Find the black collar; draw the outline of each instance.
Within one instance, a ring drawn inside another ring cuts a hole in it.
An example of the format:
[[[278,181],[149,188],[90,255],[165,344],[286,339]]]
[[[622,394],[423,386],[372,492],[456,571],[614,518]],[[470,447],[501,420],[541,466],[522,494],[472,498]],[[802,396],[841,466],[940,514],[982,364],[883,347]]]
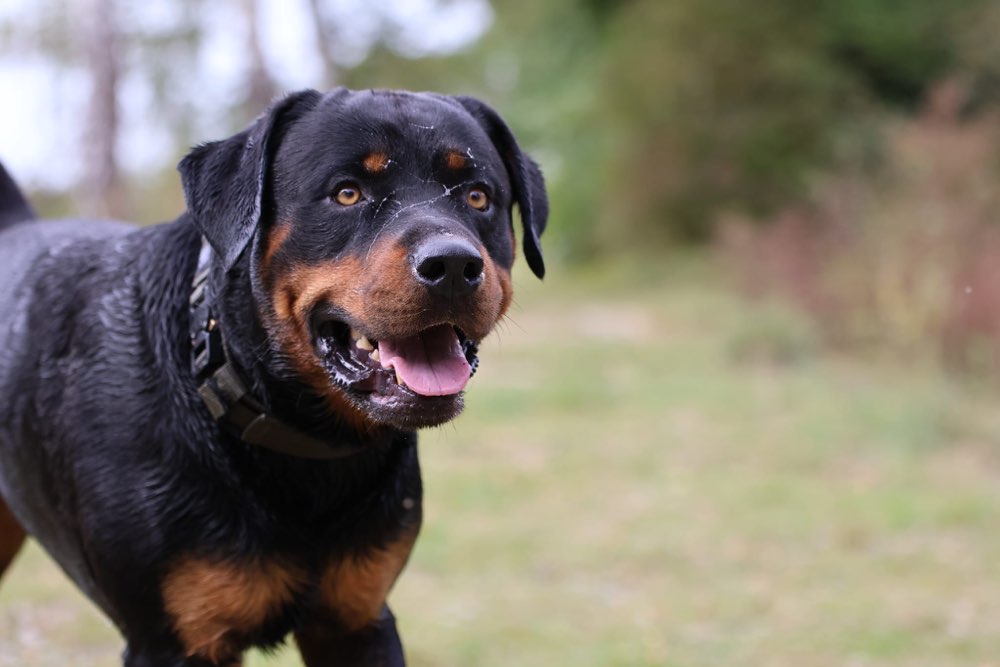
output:
[[[310,459],[333,459],[346,457],[359,452],[363,448],[354,444],[342,445],[325,442],[307,434],[268,413],[252,393],[226,351],[221,325],[213,313],[207,295],[207,284],[211,270],[212,248],[203,237],[189,301],[191,347],[191,368],[194,378],[200,382],[198,392],[214,419],[224,428],[238,436],[244,442],[296,457]]]

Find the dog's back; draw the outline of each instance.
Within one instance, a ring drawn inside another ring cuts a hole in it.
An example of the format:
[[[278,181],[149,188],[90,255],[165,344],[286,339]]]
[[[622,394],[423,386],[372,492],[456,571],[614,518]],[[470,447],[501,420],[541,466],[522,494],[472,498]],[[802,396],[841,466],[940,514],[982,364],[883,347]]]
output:
[[[75,516],[47,511],[51,506],[64,506],[75,493],[74,478],[79,471],[67,468],[58,452],[59,441],[41,437],[41,432],[67,420],[77,422],[75,430],[96,432],[85,416],[78,414],[94,397],[106,394],[108,389],[94,383],[94,358],[107,357],[107,366],[117,365],[106,346],[93,323],[109,321],[119,309],[115,302],[128,297],[126,285],[135,273],[124,262],[144,240],[124,238],[136,228],[122,223],[94,220],[38,221],[8,174],[0,165],[0,574],[21,544],[24,528],[40,541],[74,581],[103,607],[103,600],[93,584],[78,535]],[[138,336],[119,341],[121,355],[141,356],[142,342]],[[128,404],[119,403],[120,408],[127,413]],[[67,399],[69,408],[59,406]]]
[[[18,188],[4,168],[0,164],[0,396],[9,396],[12,390],[5,387],[14,365],[25,353],[24,345],[29,341],[26,320],[30,311],[29,305],[39,289],[53,291],[45,297],[55,300],[51,321],[53,326],[59,326],[58,302],[73,298],[71,294],[53,288],[45,283],[58,282],[59,275],[86,276],[101,268],[95,265],[95,252],[77,246],[82,242],[100,243],[133,230],[131,226],[110,221],[79,220],[35,221],[34,214]],[[6,409],[0,406],[0,417]],[[96,263],[106,263],[97,257]]]
[[[0,327],[0,349],[6,349],[9,336],[16,333],[16,328],[10,325],[11,315],[22,312],[15,304],[19,295],[24,296],[25,278],[42,255],[70,244],[79,239],[100,238],[120,234],[131,229],[125,225],[103,221],[79,220],[36,222],[34,213],[16,184],[4,167],[0,163],[0,313],[4,313],[5,326]]]

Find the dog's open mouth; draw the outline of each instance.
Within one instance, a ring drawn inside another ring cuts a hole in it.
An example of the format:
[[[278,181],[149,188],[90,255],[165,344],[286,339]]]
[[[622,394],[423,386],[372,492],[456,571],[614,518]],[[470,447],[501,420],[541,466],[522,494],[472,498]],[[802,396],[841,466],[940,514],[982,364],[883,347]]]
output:
[[[374,340],[342,321],[327,318],[317,323],[314,329],[314,346],[332,380],[343,389],[355,393],[368,394],[370,398],[382,402],[393,399],[416,400],[422,397],[453,397],[462,392],[478,365],[477,344],[452,324],[441,324],[428,328],[408,337]]]

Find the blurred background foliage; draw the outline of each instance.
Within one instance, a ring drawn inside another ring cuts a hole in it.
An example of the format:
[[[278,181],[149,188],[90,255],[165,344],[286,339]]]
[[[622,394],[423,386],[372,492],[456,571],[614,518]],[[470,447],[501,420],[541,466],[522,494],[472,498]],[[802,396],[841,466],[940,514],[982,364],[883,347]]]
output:
[[[478,95],[497,107],[545,169],[553,202],[547,254],[571,264],[618,256],[720,246],[729,268],[743,266],[735,281],[773,295],[794,292],[833,343],[878,345],[954,359],[975,358],[1000,368],[1000,325],[981,323],[996,305],[987,286],[998,277],[988,268],[970,278],[966,255],[944,250],[950,243],[979,248],[998,216],[991,185],[997,174],[997,141],[992,130],[1000,100],[1000,4],[990,0],[770,0],[750,6],[739,0],[504,0],[419,0],[367,4],[358,0],[302,0],[291,5],[260,0],[127,3],[117,0],[16,1],[0,15],[0,70],[20,67],[54,91],[45,100],[58,111],[45,121],[63,129],[31,128],[49,140],[36,150],[46,161],[19,173],[47,215],[75,211],[152,222],[171,218],[184,206],[172,167],[189,145],[234,133],[283,91],[305,86],[399,87]],[[810,293],[789,275],[774,276],[775,267],[796,265],[809,255]],[[884,323],[885,294],[896,291],[892,309],[925,313]],[[932,298],[912,284],[922,279],[945,291]],[[881,264],[883,248],[891,249],[898,276]],[[960,287],[963,306],[944,306],[954,295],[942,286]],[[953,155],[955,174],[941,174],[942,158]],[[990,194],[967,201],[971,181]],[[5,136],[24,135],[16,123],[4,122]],[[960,156],[978,146],[974,164]],[[974,353],[958,342],[976,340]],[[800,230],[782,235],[794,219]]]
[[[885,142],[881,132],[888,117],[915,116],[933,85],[947,78],[961,81],[964,116],[982,113],[994,103],[1000,49],[995,38],[1000,10],[989,0],[770,0],[750,8],[737,0],[555,0],[545,3],[509,0],[472,15],[483,23],[466,44],[418,49],[407,43],[405,2],[369,8],[356,3],[308,0],[315,34],[302,36],[322,57],[322,70],[313,83],[369,87],[402,87],[478,94],[497,106],[548,167],[554,197],[554,223],[564,252],[574,259],[640,244],[711,239],[721,213],[738,212],[763,220],[790,202],[802,200],[819,171],[876,166]],[[185,0],[152,10],[113,0],[46,0],[11,11],[0,25],[0,55],[9,60],[46,59],[62,77],[92,73],[102,65],[89,51],[103,14],[113,41],[118,98],[132,93],[133,81],[141,80],[173,142],[173,153],[137,174],[125,174],[129,191],[143,190],[151,171],[169,171],[176,157],[208,131],[232,132],[258,113],[273,96],[287,89],[278,65],[268,59],[261,30],[247,28],[273,19],[252,0],[213,3]],[[234,28],[247,34],[228,38],[244,48],[234,78],[222,84],[231,95],[209,124],[197,121],[205,113],[203,87],[220,85],[197,66],[217,38],[210,22],[227,18],[226,12],[206,13],[208,5],[229,5]],[[134,195],[127,208],[148,219],[170,216],[175,208],[143,203]],[[360,47],[350,35],[359,11],[365,10],[367,43]],[[439,0],[424,7],[471,4]]]

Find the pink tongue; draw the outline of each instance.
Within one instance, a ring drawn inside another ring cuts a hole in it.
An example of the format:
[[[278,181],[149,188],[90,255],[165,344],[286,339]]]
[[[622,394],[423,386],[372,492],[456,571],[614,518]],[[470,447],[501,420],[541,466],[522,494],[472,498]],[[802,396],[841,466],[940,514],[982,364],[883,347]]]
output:
[[[414,392],[427,396],[440,396],[458,394],[466,385],[471,375],[471,368],[465,357],[457,335],[453,327],[446,324],[434,327],[409,338],[394,340],[380,340],[378,344],[380,361],[383,368],[394,368],[400,380]]]

